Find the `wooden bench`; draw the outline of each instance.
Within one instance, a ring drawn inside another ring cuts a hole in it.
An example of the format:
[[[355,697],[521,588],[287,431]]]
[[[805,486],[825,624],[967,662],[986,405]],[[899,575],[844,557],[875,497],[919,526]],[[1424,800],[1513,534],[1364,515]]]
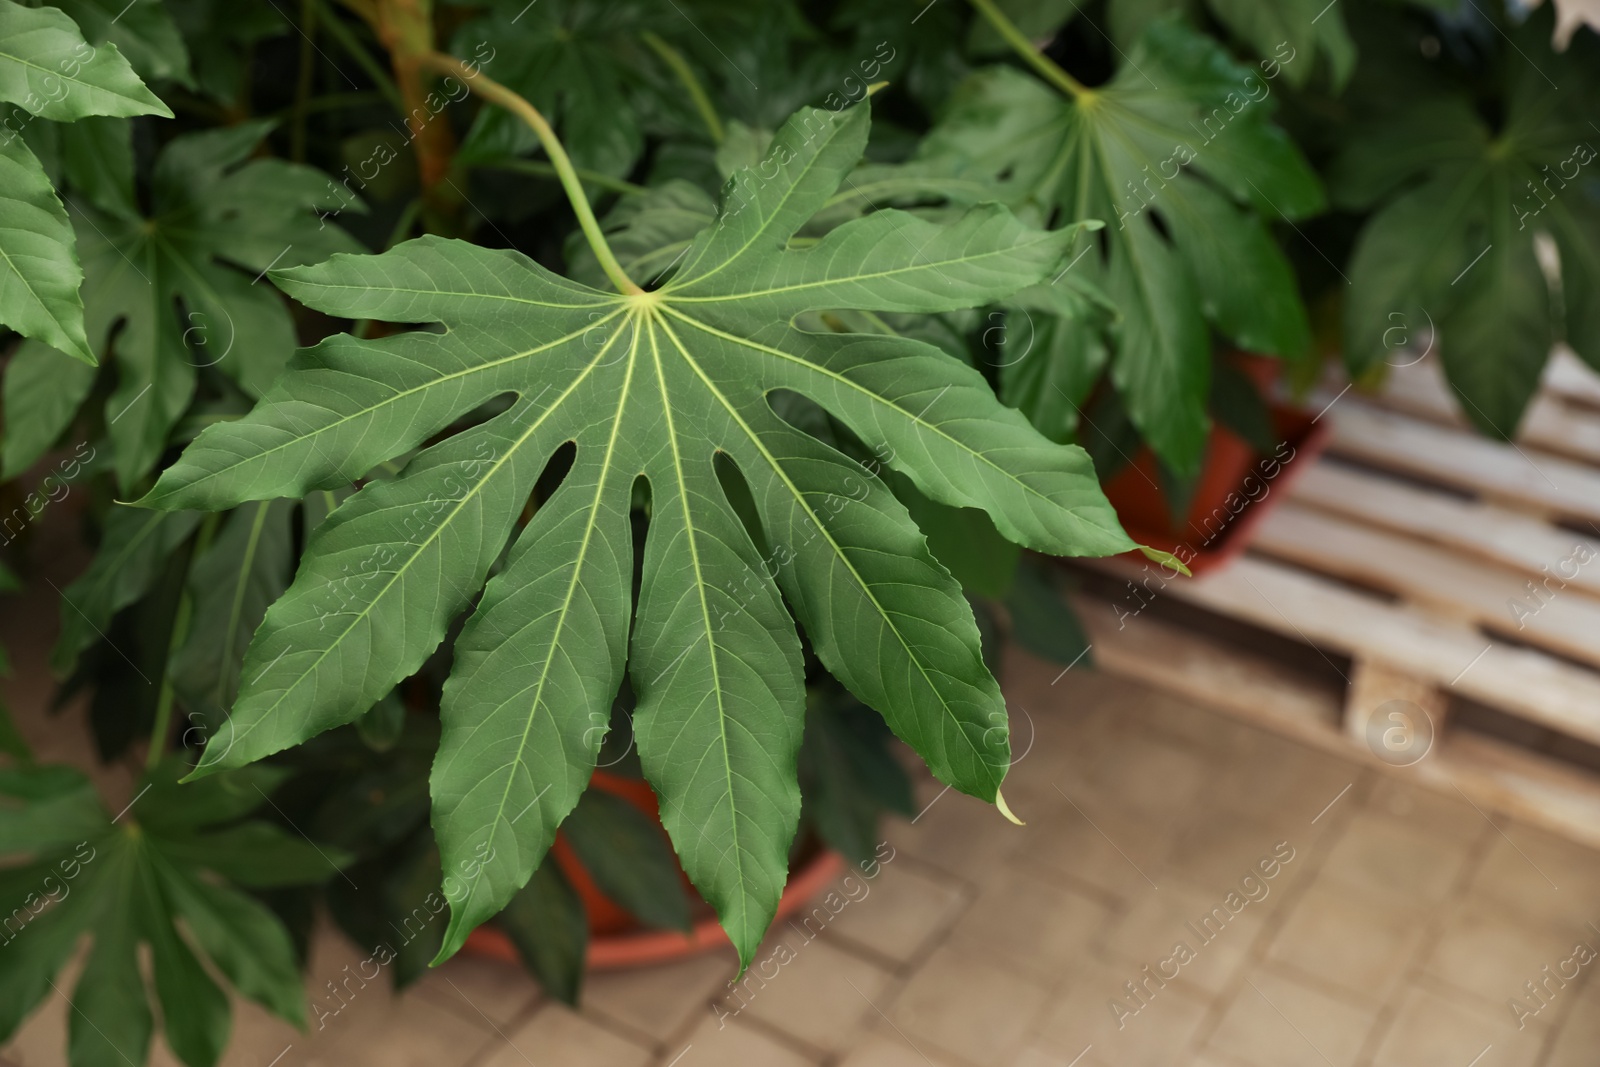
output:
[[[1395,707],[1424,713],[1433,730],[1431,749],[1400,771],[1486,809],[1507,813],[1600,847],[1600,379],[1566,351],[1554,357],[1515,445],[1487,440],[1467,426],[1433,359],[1393,370],[1378,396],[1329,390],[1316,402],[1334,429],[1327,453],[1293,482],[1238,561],[1201,578],[1171,580],[1126,558],[1092,562],[1091,570],[1119,580],[1076,597],[1097,663],[1322,747],[1341,750],[1380,767],[1397,761],[1375,743]],[[1218,635],[1229,627],[1194,625],[1194,608],[1312,647],[1341,680],[1332,689],[1243,641]],[[1182,624],[1151,608],[1168,598],[1187,606],[1192,617]]]

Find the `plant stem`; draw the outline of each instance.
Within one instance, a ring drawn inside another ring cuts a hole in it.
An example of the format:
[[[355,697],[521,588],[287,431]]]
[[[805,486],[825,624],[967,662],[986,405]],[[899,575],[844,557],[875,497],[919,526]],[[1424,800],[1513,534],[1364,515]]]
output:
[[[306,149],[308,105],[312,93],[315,70],[315,48],[314,37],[317,27],[317,13],[316,0],[301,0],[301,45],[290,135],[291,147],[291,159],[295,162],[304,162]]]
[[[684,86],[705,123],[714,143],[720,145],[725,137],[724,127],[709,97],[682,54],[652,31],[645,31],[641,36],[642,40],[666,63]]]
[[[319,10],[319,23],[358,64],[395,108],[403,113],[405,108],[401,95],[392,77],[357,38],[348,26],[333,11]],[[323,0],[312,0],[318,8],[323,8]]]
[[[170,732],[175,693],[170,676],[171,660],[187,637],[193,609],[192,597],[186,588],[180,599],[169,638],[169,647],[163,667],[162,680],[146,760],[146,770],[153,770],[159,763],[165,752],[167,736]],[[222,515],[214,512],[208,515],[202,524],[190,557],[191,561],[198,559],[208,549]]]
[[[650,191],[647,187],[611,177],[599,172],[575,167],[574,171],[582,181],[624,195],[639,195]],[[558,171],[552,164],[541,161],[515,159],[481,163],[483,168],[533,174],[545,177],[559,177]]]
[[[384,246],[384,251],[391,249],[407,237],[415,223],[423,205],[421,197],[415,197],[407,203],[397,220]]]
[[[540,140],[573,207],[585,236],[607,276],[621,293],[638,294],[644,290],[626,275],[607,242],[582,188],[581,180],[575,170],[566,151],[543,115],[525,98],[451,56],[434,52],[418,57],[423,65],[460,78],[475,93],[515,114],[532,128]]]
[[[1092,92],[1045,55],[1011,22],[992,0],[970,0],[971,4],[986,18],[1013,49],[1022,58],[1049,82],[1077,100]]]

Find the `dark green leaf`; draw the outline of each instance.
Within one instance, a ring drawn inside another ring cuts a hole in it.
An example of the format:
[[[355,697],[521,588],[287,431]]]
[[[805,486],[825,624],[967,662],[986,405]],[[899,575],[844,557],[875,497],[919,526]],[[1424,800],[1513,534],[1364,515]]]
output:
[[[498,923],[511,939],[529,970],[549,994],[568,1004],[576,1004],[582,982],[588,935],[587,921],[581,902],[554,862],[546,860],[533,874],[525,886],[514,895],[499,916]]]
[[[666,836],[643,813],[621,798],[591,786],[561,826],[576,855],[602,892],[645,923],[660,928],[689,930],[690,910],[678,866]]]

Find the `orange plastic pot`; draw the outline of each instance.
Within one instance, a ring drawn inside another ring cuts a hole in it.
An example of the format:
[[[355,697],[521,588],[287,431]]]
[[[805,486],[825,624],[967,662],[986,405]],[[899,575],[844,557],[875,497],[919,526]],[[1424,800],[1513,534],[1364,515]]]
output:
[[[1200,475],[1187,512],[1175,523],[1170,502],[1161,485],[1158,462],[1148,447],[1142,447],[1130,463],[1104,486],[1105,493],[1130,537],[1144,545],[1173,553],[1197,575],[1221,566],[1241,554],[1274,503],[1283,498],[1299,473],[1308,468],[1327,445],[1331,428],[1311,413],[1291,406],[1270,402],[1269,409],[1280,445],[1276,453],[1264,455],[1219,422],[1212,426]],[[1235,364],[1265,389],[1276,374],[1277,360],[1235,356]],[[1128,553],[1129,558],[1143,560],[1141,553]]]
[[[583,903],[590,934],[586,962],[590,970],[617,969],[653,965],[731,945],[715,916],[707,914],[693,923],[688,933],[651,929],[638,924],[631,914],[602,893],[567,842],[558,834],[550,854]],[[824,890],[843,871],[843,858],[825,849],[817,849],[792,872],[779,904],[775,921],[786,919]],[[659,825],[658,800],[646,781],[621,777],[596,770],[590,785],[624,799]],[[520,957],[512,941],[495,926],[481,926],[471,933],[464,947],[469,953],[520,963]],[[690,880],[679,870],[687,892]]]

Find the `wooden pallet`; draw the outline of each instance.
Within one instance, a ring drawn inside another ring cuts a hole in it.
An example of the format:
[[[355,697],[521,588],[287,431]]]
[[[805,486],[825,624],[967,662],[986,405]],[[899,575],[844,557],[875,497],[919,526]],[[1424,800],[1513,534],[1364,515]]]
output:
[[[1297,480],[1260,527],[1246,554],[1219,573],[1163,582],[1157,570],[1119,559],[1093,562],[1093,569],[1130,583],[1077,598],[1100,666],[1156,684],[1319,746],[1338,749],[1382,767],[1368,740],[1368,719],[1385,701],[1406,699],[1426,711],[1436,730],[1433,747],[1420,762],[1396,772],[1600,847],[1600,681],[1600,379],[1567,352],[1554,359],[1516,445],[1487,441],[1466,426],[1433,358],[1393,372],[1380,396],[1326,392],[1333,435],[1327,454]],[[1285,665],[1218,638],[1208,626],[1178,625],[1142,608],[1168,598],[1312,646],[1343,679],[1343,692],[1315,685]],[[1465,725],[1457,710],[1475,706],[1496,712]]]

